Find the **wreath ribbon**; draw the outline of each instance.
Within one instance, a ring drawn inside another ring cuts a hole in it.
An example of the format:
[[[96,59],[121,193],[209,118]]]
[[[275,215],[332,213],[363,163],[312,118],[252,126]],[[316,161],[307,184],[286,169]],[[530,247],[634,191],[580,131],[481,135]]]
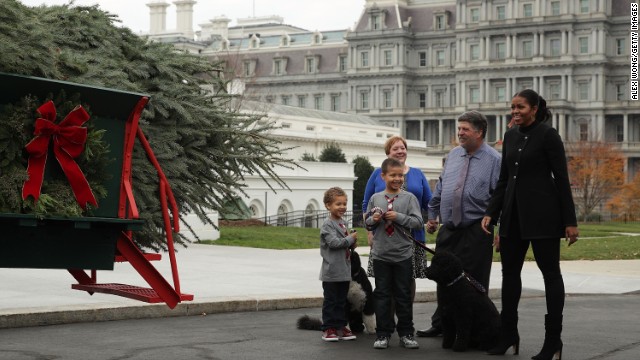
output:
[[[53,139],[53,152],[69,182],[77,202],[84,211],[88,203],[97,208],[97,202],[83,173],[74,159],[82,154],[87,137],[87,128],[82,126],[90,117],[83,107],[78,104],[59,124],[55,124],[57,114],[53,101],[48,101],[37,109],[42,117],[36,119],[34,133],[35,137],[24,147],[29,154],[28,166],[27,171],[29,176],[23,185],[22,194],[23,200],[32,195],[37,203],[40,195],[50,140]]]

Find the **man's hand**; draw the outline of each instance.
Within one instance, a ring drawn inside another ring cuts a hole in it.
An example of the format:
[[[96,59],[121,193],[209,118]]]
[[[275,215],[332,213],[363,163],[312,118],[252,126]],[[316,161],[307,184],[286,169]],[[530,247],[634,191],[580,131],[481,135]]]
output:
[[[438,229],[439,221],[436,219],[429,219],[426,225],[426,229],[427,233],[432,234]]]

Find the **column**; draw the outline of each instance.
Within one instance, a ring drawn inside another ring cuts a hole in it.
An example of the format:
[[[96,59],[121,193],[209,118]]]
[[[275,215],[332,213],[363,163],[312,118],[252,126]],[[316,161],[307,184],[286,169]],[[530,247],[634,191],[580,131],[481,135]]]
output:
[[[545,0],[544,0],[539,3],[541,4],[540,11],[539,15],[542,16],[546,16],[546,5],[547,1]]]
[[[544,56],[545,50],[545,43],[544,32],[541,32],[539,35],[540,39],[539,40],[539,54],[540,56]]]
[[[512,35],[506,35],[506,49],[505,58],[511,58],[511,46],[512,42],[511,41]]]
[[[573,31],[571,30],[570,29],[567,33],[567,49],[565,53],[566,54],[572,55],[574,54],[573,43]]]
[[[537,76],[533,76],[532,83],[532,87],[536,92],[540,93],[540,90],[538,86],[538,78]]]
[[[567,41],[567,32],[565,31],[561,31],[561,55],[565,55],[567,46],[566,47]]]
[[[566,100],[567,100],[567,94],[566,92],[567,90],[566,75],[562,75],[561,78],[561,91],[560,98]]]
[[[629,122],[628,115],[629,114],[625,113],[623,115],[623,142],[626,146],[628,144],[629,140]]]
[[[597,80],[598,75],[596,74],[592,74],[591,79],[591,89],[590,100],[592,101],[596,101],[597,99],[597,86],[598,78]]]
[[[405,86],[404,88],[403,84],[398,84],[398,99],[399,97],[398,103],[398,107],[403,108],[405,108],[406,104],[405,103]]]
[[[561,138],[565,141],[567,140],[566,137],[566,114],[561,114],[560,119],[558,130],[559,133]]]
[[[532,35],[533,35],[533,51],[532,49],[533,55],[534,57],[538,55],[539,53],[539,34],[534,32]]]
[[[485,60],[490,60],[491,58],[491,53],[490,49],[491,47],[491,43],[490,36],[486,36],[485,39],[485,46],[486,44],[485,53]]]
[[[496,123],[495,136],[496,140],[498,140],[502,139],[502,133],[501,129],[503,121],[503,116],[505,115],[497,115],[496,118]]]
[[[490,93],[491,95],[491,90],[490,88],[491,84],[489,79],[486,79],[485,82],[486,89],[485,87],[485,93],[486,101],[492,101],[491,98]]]
[[[556,129],[557,129],[558,120],[559,114],[557,113],[553,113],[552,118],[552,127]]]
[[[467,61],[466,50],[466,45],[467,43],[466,38],[462,38],[460,42],[460,46],[458,51],[456,51],[457,55],[459,52],[461,60],[461,61],[465,62]]]
[[[601,30],[599,34],[599,43],[600,45],[598,53],[600,54],[604,54],[606,51],[606,33],[604,29],[601,29]]]
[[[598,34],[599,30],[597,29],[592,29],[591,38],[591,42],[592,44],[591,49],[591,53],[598,53]]]
[[[573,79],[572,75],[567,75],[568,79],[567,77],[567,101],[573,101]]]
[[[481,103],[486,101],[485,98],[485,85],[484,85],[486,80],[485,79],[481,79],[479,85],[479,92],[480,92],[479,96],[479,100]]]
[[[479,48],[480,53],[479,56],[481,60],[487,60],[485,48],[486,45],[485,44],[486,38],[481,36],[479,44],[480,50]]]
[[[442,145],[441,146],[444,144],[444,141],[443,136],[444,138],[443,129],[443,121],[444,120],[440,119],[438,121],[438,145]]]
[[[480,19],[481,21],[485,21],[488,19],[487,12],[487,3],[486,1],[482,1],[481,15]]]
[[[419,140],[421,141],[425,141],[424,126],[424,124],[426,120],[420,120],[419,123]]]

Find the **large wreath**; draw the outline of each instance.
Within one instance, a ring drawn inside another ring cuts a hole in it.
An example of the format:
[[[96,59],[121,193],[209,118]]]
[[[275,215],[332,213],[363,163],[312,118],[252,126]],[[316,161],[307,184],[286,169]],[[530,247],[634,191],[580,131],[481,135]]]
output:
[[[35,96],[27,95],[15,103],[0,105],[0,212],[7,213],[65,216],[90,216],[92,211],[107,194],[102,182],[110,176],[105,169],[110,162],[108,144],[102,139],[106,130],[95,129],[90,113],[90,106],[81,103],[79,93],[68,97],[63,91],[54,97],[51,93],[46,99],[39,99]],[[39,170],[44,171],[45,164],[50,174],[43,177]]]

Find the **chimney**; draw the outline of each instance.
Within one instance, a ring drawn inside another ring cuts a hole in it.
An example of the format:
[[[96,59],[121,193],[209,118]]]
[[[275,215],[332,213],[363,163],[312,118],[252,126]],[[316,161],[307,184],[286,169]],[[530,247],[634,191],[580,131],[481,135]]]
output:
[[[176,23],[176,30],[184,36],[188,38],[193,39],[194,37],[193,24],[193,7],[196,2],[195,0],[176,0],[172,3],[176,5],[177,20]]]
[[[166,31],[166,9],[170,4],[162,0],[157,0],[146,4],[150,10],[150,29],[149,31],[150,35],[160,34]]]

